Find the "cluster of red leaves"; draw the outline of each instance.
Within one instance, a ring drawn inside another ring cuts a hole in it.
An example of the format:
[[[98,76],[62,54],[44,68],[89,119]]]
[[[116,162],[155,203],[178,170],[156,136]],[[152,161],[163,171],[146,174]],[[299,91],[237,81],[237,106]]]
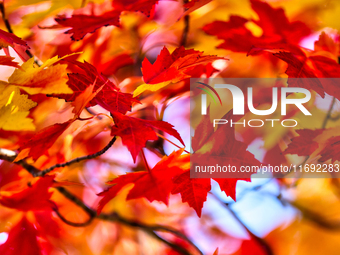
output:
[[[43,155],[49,155],[49,150],[66,130],[76,121],[82,121],[81,114],[86,107],[100,106],[110,114],[114,123],[111,127],[110,135],[120,137],[123,145],[127,147],[134,163],[148,141],[158,140],[160,133],[164,132],[174,137],[185,147],[183,140],[173,125],[161,120],[152,120],[129,116],[133,106],[142,102],[136,97],[147,90],[155,92],[170,84],[188,81],[190,77],[210,76],[217,71],[212,65],[213,61],[226,58],[212,55],[203,55],[203,52],[179,46],[171,53],[165,45],[153,64],[146,58],[142,61],[141,70],[144,83],[137,88],[133,94],[122,92],[119,86],[102,73],[114,75],[118,69],[134,63],[130,55],[123,53],[113,59],[98,67],[85,61],[66,60],[70,70],[67,85],[73,92],[69,94],[54,93],[47,95],[68,101],[73,108],[74,117],[62,123],[56,123],[41,129],[28,138],[20,141],[19,155],[16,161],[31,157],[35,162]],[[229,21],[215,21],[202,27],[204,32],[224,41],[217,48],[250,55],[266,54],[271,53],[275,57],[287,63],[286,73],[289,79],[289,86],[306,88],[314,91],[322,97],[328,94],[340,100],[339,86],[333,81],[324,79],[338,77],[340,70],[337,61],[339,53],[336,49],[339,42],[322,33],[315,43],[314,51],[305,49],[299,46],[300,40],[311,34],[312,30],[302,21],[289,21],[282,8],[273,8],[270,4],[256,0],[251,0],[251,7],[259,18],[251,19],[231,15]],[[209,159],[208,165],[214,165],[257,166],[261,164],[247,149],[248,141],[243,142],[236,140],[234,128],[226,125],[214,129],[208,113],[197,127],[192,142],[193,154],[184,154],[184,148],[175,151],[168,156],[164,156],[151,170],[145,165],[146,170],[124,174],[108,182],[110,187],[98,195],[102,197],[97,208],[98,213],[125,188],[132,184],[126,199],[145,198],[151,202],[156,200],[168,205],[171,194],[180,194],[183,202],[187,202],[196,212],[199,218],[211,187],[211,178],[190,178],[190,165],[201,165],[202,156]],[[152,19],[159,0],[117,0],[112,2],[98,13],[91,15],[87,13],[92,5],[79,10],[70,17],[60,15],[54,19],[58,24],[49,28],[71,28],[64,33],[72,34],[71,38],[77,41],[105,26],[121,27],[120,16],[125,12],[140,12]],[[41,211],[50,213],[58,207],[52,200],[50,188],[54,185],[55,175],[48,175],[17,192],[1,193],[0,205],[27,213]],[[319,162],[340,160],[340,136],[331,137],[327,136],[322,146],[318,139],[324,133],[323,129],[303,129],[295,131],[299,136],[292,138],[284,154],[296,154],[300,156],[308,156],[318,150]],[[19,254],[15,239],[25,239],[26,254],[42,254],[39,242],[40,232],[26,214],[11,230],[7,242],[0,246],[0,254]],[[0,65],[12,66],[17,69],[22,69],[9,55],[8,47],[12,47],[24,61],[28,59],[25,50],[29,49],[26,42],[12,34],[0,30],[0,48],[4,48],[7,56],[0,56]],[[241,178],[213,178],[224,193],[236,201],[236,185],[239,180],[250,181],[250,174],[246,174]],[[185,14],[209,2],[204,0],[193,0],[184,2]],[[247,26],[251,21],[262,30],[262,36],[255,36]],[[24,80],[32,88],[43,87],[42,81]],[[254,245],[253,239],[242,244],[241,253]],[[315,78],[307,82],[298,81],[293,78]],[[330,53],[333,57],[317,54],[321,51]],[[230,111],[223,119],[231,119]],[[268,99],[263,96],[261,104]],[[254,253],[263,254],[262,249]],[[206,147],[212,148],[207,152]]]

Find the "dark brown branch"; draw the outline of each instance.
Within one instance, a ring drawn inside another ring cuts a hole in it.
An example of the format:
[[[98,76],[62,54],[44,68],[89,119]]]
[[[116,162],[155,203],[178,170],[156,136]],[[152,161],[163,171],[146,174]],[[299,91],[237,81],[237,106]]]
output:
[[[68,225],[75,227],[84,227],[90,224],[91,224],[94,219],[94,217],[90,217],[87,221],[81,223],[73,222],[68,220],[60,213],[58,209],[53,210],[55,211],[55,212],[62,221]]]
[[[119,214],[115,213],[108,214],[102,213],[97,216],[96,211],[85,205],[82,200],[81,200],[68,191],[62,187],[55,188],[63,195],[68,199],[81,208],[92,218],[97,218],[105,221],[116,222],[132,227],[141,229],[147,233],[153,236],[155,231],[159,231],[171,233],[176,236],[186,241],[194,247],[199,253],[203,255],[203,254],[198,248],[190,239],[180,232],[169,227],[161,225],[149,225],[139,222],[140,221],[129,220],[120,216]],[[184,248],[176,244],[169,242],[165,240],[167,245],[176,250],[180,253]],[[187,255],[191,253],[185,250],[186,252],[181,253]]]
[[[79,207],[84,211],[91,217],[93,218],[97,216],[96,212],[92,209],[85,205],[83,201],[76,196],[71,193],[63,187],[56,187],[57,190],[65,197],[71,201]]]
[[[190,255],[192,254],[187,251],[187,250],[180,246],[176,244],[170,242],[160,236],[156,233],[154,232],[150,232],[150,236],[151,235],[155,238],[166,244],[170,247],[175,250],[181,254],[186,255]]]
[[[6,16],[5,11],[4,2],[0,2],[0,11],[7,30],[9,33],[14,34],[14,32],[9,21]],[[41,66],[43,63],[36,57],[32,54],[30,50],[27,49],[25,52],[28,56],[30,58],[32,58],[33,56],[35,63],[39,66]]]
[[[22,160],[15,162],[13,162],[15,159],[17,155],[15,152],[5,149],[0,148],[0,159],[3,160],[19,165],[26,169],[30,174],[34,176],[40,172],[39,169],[35,168],[34,166],[27,163],[25,162],[27,161]]]
[[[8,19],[7,18],[5,14],[5,11],[4,2],[1,2],[0,4],[0,8],[1,14],[7,30],[8,30],[8,32],[13,34],[13,31],[10,24]]]
[[[75,223],[68,220],[55,210],[60,219],[69,225],[77,227],[83,227],[83,226],[91,223],[95,218],[107,221],[120,223],[135,228],[139,228],[145,232],[161,241],[173,249],[185,255],[190,255],[191,253],[187,250],[177,244],[164,239],[156,234],[155,231],[159,231],[166,232],[170,233],[186,241],[190,244],[202,255],[203,254],[199,249],[190,239],[180,232],[176,230],[166,226],[160,225],[149,225],[142,223],[138,221],[130,220],[124,218],[116,213],[106,214],[102,213],[98,215],[95,210],[89,207],[79,198],[73,194],[63,187],[55,187],[62,195],[71,201],[79,207],[88,214],[89,220],[83,223]],[[13,163],[13,161],[17,155],[15,152],[8,150],[0,148],[0,159],[8,161]],[[21,165],[24,168],[30,173],[34,176],[34,171],[39,171],[38,169],[22,160],[14,163]],[[98,156],[99,151],[98,153],[92,154]],[[113,144],[115,139],[111,139],[111,143],[113,140]],[[32,173],[32,168],[34,170]]]
[[[189,15],[185,15],[184,18],[184,27],[181,40],[180,42],[180,46],[184,46],[185,47],[187,43],[187,41],[189,30],[190,17]],[[188,3],[188,0],[183,0],[184,4]]]
[[[59,168],[69,166],[75,163],[77,163],[86,160],[92,159],[97,157],[105,153],[108,149],[112,147],[116,140],[116,139],[115,135],[110,142],[101,150],[93,154],[88,155],[81,157],[76,158],[70,161],[58,164],[57,164],[35,174],[34,177],[44,176],[45,175],[57,168]]]

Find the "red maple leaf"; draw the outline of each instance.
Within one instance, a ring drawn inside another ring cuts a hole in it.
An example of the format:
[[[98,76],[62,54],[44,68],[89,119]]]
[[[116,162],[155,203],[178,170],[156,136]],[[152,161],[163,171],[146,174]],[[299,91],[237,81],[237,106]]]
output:
[[[16,159],[17,161],[24,158],[32,156],[33,160],[37,160],[40,156],[44,155],[48,155],[48,150],[55,142],[59,137],[69,126],[74,120],[70,120],[63,123],[58,123],[47,127],[43,129],[38,132],[31,138],[27,141],[22,142],[20,147],[20,151],[21,151]],[[24,149],[29,149],[28,152]]]
[[[340,99],[340,89],[336,80],[334,79],[317,79],[320,78],[335,78],[339,77],[340,73],[340,65],[334,60],[330,58],[323,56],[312,56],[308,57],[302,51],[300,55],[294,54],[290,52],[280,52],[278,53],[274,53],[273,55],[285,61],[288,65],[286,72],[289,78],[288,82],[289,86],[294,87],[300,87],[313,90],[318,93],[322,97],[324,97],[326,93],[339,99]],[[295,78],[314,78],[312,79],[293,79]]]
[[[99,15],[93,15],[83,14],[89,8],[87,7],[81,10],[82,14],[74,14],[70,17],[67,17],[64,15],[56,17],[55,20],[58,24],[50,27],[43,27],[47,28],[72,27],[68,30],[64,34],[72,34],[71,38],[77,41],[83,39],[85,35],[89,33],[94,33],[98,29],[104,26],[113,26],[120,27],[120,14],[124,11],[140,11],[148,16],[154,12],[154,8],[158,0],[116,0],[112,1],[112,5],[113,9]],[[107,9],[109,7],[104,4],[103,8]]]
[[[229,165],[234,166],[238,169],[242,166],[260,166],[261,163],[247,150],[247,146],[246,144],[235,139],[235,135],[234,126],[224,125],[220,125],[215,132],[210,121],[209,109],[208,107],[207,115],[203,117],[196,129],[195,134],[192,139],[192,144],[194,152],[191,156],[192,167],[199,166],[214,166],[219,165],[220,167]],[[235,192],[237,180],[241,180],[250,181],[250,177],[252,173],[237,173],[237,178],[235,178],[235,173],[227,172],[225,173],[218,173],[218,178],[214,177],[213,179],[217,181],[222,189],[227,195],[236,200]],[[221,117],[230,121],[232,115],[230,110],[225,116]],[[200,177],[209,177],[210,173],[206,175]],[[237,121],[234,115],[233,122]],[[209,148],[208,152],[205,148]]]
[[[169,51],[165,46],[162,50],[154,63],[155,64],[151,64],[147,58],[144,59],[142,65],[143,78],[145,83],[151,84],[155,84],[171,80],[175,82],[182,80],[189,77],[186,71],[191,68],[197,65],[206,64],[218,59],[223,59],[225,58],[214,56],[203,56],[203,52],[198,51],[191,49],[186,49],[182,46],[174,50],[170,55]]]
[[[173,180],[174,185],[171,193],[174,194],[180,193],[182,198],[182,202],[187,202],[196,212],[199,217],[201,217],[201,211],[203,207],[203,203],[207,200],[207,194],[211,188],[211,180],[208,178],[190,178],[190,171],[187,171],[175,177]]]
[[[20,160],[27,157],[32,157],[35,161],[42,155],[48,155],[48,150],[55,142],[61,135],[72,123],[78,119],[81,113],[86,106],[94,97],[98,95],[101,91],[104,85],[100,87],[94,93],[93,90],[95,85],[93,84],[84,89],[85,90],[78,94],[72,104],[74,108],[72,112],[75,114],[73,118],[63,123],[58,123],[44,128],[36,133],[33,137],[26,141],[22,142],[21,141],[20,152],[16,159],[16,161]]]
[[[38,232],[35,228],[33,224],[26,219],[24,216],[9,232],[7,241],[3,244],[0,245],[0,254],[5,255],[19,255],[17,254],[24,255],[42,255],[43,253],[39,244],[38,239]],[[20,239],[20,245],[18,242]]]
[[[94,66],[87,62],[69,61],[79,67],[82,73],[72,73],[68,74],[69,80],[67,83],[68,85],[74,92],[73,94],[61,94],[56,96],[64,99],[68,102],[73,101],[90,85],[95,84],[94,91],[96,91],[103,86],[103,87],[93,99],[89,102],[88,106],[93,106],[98,104],[105,109],[111,112],[119,112],[124,114],[128,111],[131,111],[131,107],[133,102],[139,102],[138,100],[133,98],[132,94],[120,92],[118,87],[106,77],[98,72],[98,71]]]
[[[203,27],[203,29],[207,34],[216,36],[225,41],[217,47],[230,50],[237,52],[248,52],[252,47],[261,48],[286,48],[291,44],[293,45],[297,43],[304,37],[310,34],[310,29],[303,23],[299,21],[290,22],[287,18],[282,8],[275,9],[267,3],[256,0],[252,0],[251,3],[253,9],[257,14],[259,18],[258,20],[250,20],[237,16],[230,16],[230,20],[228,22],[218,21],[213,22]],[[253,34],[245,25],[250,21],[254,22],[264,31],[260,37],[254,36]]]
[[[154,13],[155,6],[158,2],[160,0],[114,0],[116,1],[112,1],[112,6],[117,10],[126,11],[130,11],[141,12],[148,16],[152,15],[153,11]]]
[[[141,149],[145,147],[147,140],[157,140],[158,136],[154,130],[160,130],[165,132],[171,135],[180,141],[184,146],[184,142],[178,132],[174,129],[172,125],[168,123],[163,121],[159,121],[145,120],[123,115],[116,112],[112,114],[115,124],[112,128],[111,135],[116,135],[121,137],[123,143],[129,150],[135,163],[136,158]]]
[[[25,41],[24,41],[20,38],[11,33],[9,33],[5,31],[0,29],[0,49],[4,47],[6,47],[10,46],[13,48],[15,48],[15,44],[20,45],[25,49],[29,49],[29,47]]]
[[[18,63],[13,61],[15,59],[14,57],[6,56],[0,56],[0,65],[2,65],[11,66],[16,68],[20,68],[19,64]]]
[[[287,154],[296,154],[300,156],[308,156],[312,154],[319,146],[317,142],[313,141],[314,137],[315,138],[323,132],[323,130],[321,129],[312,130],[308,129],[301,129],[295,131],[300,135],[297,137],[295,137],[291,139],[291,143],[289,144],[287,149],[282,153]]]
[[[29,186],[25,189],[19,192],[8,195],[2,195],[0,198],[0,204],[7,207],[23,211],[49,211],[55,209],[55,204],[50,199],[53,193],[47,190],[53,185],[55,176],[46,176],[41,178],[35,183],[31,186]]]
[[[260,166],[261,163],[256,159],[253,154],[247,151],[247,144],[236,140],[234,126],[228,125],[218,125],[218,128],[213,132],[212,126],[214,125],[210,122],[209,112],[205,117],[203,117],[195,132],[195,134],[192,139],[192,143],[194,152],[191,156],[191,161],[194,167],[196,165],[202,166],[207,165],[212,166],[216,165],[223,166],[228,166],[229,164],[239,170],[241,166]],[[232,116],[232,111],[230,111],[221,119],[227,119],[229,124],[232,118],[234,123],[241,116]],[[219,178],[232,178],[236,174],[227,172],[225,173],[220,173]],[[239,179],[249,180],[249,178],[252,173],[238,173],[238,175],[243,177]],[[235,192],[229,193],[226,192],[227,196]]]
[[[324,162],[330,159],[332,159],[332,163],[334,163],[336,161],[340,161],[340,136],[336,136],[331,138],[326,142],[325,148],[320,152],[321,158],[319,158],[320,163],[321,162]]]
[[[79,14],[75,14],[68,18],[65,16],[60,16],[54,19],[60,26],[65,27],[72,27],[72,29],[66,31],[65,34],[72,34],[71,38],[77,41],[83,39],[87,33],[94,33],[98,29],[104,26],[109,26],[111,25],[116,26],[120,26],[119,19],[120,11],[113,10],[103,14],[99,16],[91,15]],[[57,27],[56,25],[52,27]]]
[[[169,196],[173,186],[172,178],[181,172],[182,172],[181,165],[178,161],[184,149],[181,149],[172,153],[167,157],[166,156],[161,160],[149,171],[146,171],[124,174],[107,183],[115,185],[98,195],[103,196],[98,207],[97,212],[100,213],[103,208],[111,199],[115,197],[122,188],[128,184],[134,184],[134,187],[128,192],[127,200],[132,199],[141,198],[143,197],[147,199],[151,202],[155,200],[160,201],[168,205]],[[189,157],[182,156],[188,161]]]

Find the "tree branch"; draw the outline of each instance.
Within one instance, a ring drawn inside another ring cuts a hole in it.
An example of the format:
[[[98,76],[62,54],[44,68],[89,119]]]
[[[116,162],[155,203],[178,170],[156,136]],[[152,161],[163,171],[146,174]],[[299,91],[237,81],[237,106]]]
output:
[[[273,255],[273,252],[271,248],[267,242],[263,239],[257,236],[251,232],[248,228],[241,220],[235,212],[230,208],[229,204],[225,203],[218,198],[215,194],[211,193],[215,199],[219,202],[232,214],[235,219],[247,232],[251,237],[253,239],[263,248],[268,255]]]
[[[204,255],[195,244],[186,236],[182,233],[176,230],[166,226],[160,225],[149,225],[142,223],[138,221],[132,220],[127,219],[119,215],[115,212],[108,214],[102,213],[98,215],[95,210],[89,207],[79,198],[73,194],[63,187],[55,187],[63,196],[71,201],[79,207],[88,214],[89,218],[86,222],[82,223],[78,223],[72,222],[63,217],[58,210],[55,210],[56,213],[62,221],[69,225],[76,227],[83,227],[91,223],[95,218],[100,219],[105,221],[116,222],[130,227],[139,228],[153,237],[161,241],[173,249],[184,255],[190,255],[191,253],[186,249],[175,243],[169,241],[161,237],[155,233],[156,231],[167,232],[173,234],[173,235],[186,241],[200,253],[198,254]],[[38,169],[22,160],[17,162],[13,162],[17,155],[15,152],[8,150],[0,148],[0,159],[20,165],[35,177],[36,176],[35,172],[42,173]],[[107,149],[104,151],[108,146],[111,147],[115,140],[115,136],[106,147],[102,150],[94,154],[88,156],[96,157],[104,153]]]
[[[108,149],[112,147],[116,140],[116,136],[114,136],[108,144],[101,150],[93,154],[88,155],[80,157],[74,159],[63,163],[57,164],[35,174],[34,177],[44,176],[45,175],[49,173],[55,169],[58,168],[69,166],[75,163],[77,163],[81,161],[92,159],[97,157],[105,153]]]
[[[94,217],[91,217],[86,221],[82,223],[80,223],[72,222],[68,220],[60,213],[58,209],[56,209],[54,210],[58,217],[65,223],[71,226],[76,227],[84,227],[90,224],[91,224],[94,219]]]
[[[184,18],[184,27],[181,40],[180,42],[180,46],[184,46],[185,47],[187,43],[187,39],[189,30],[190,17],[189,15],[185,15]],[[184,4],[188,3],[188,0],[183,0]]]
[[[14,34],[14,32],[9,21],[6,16],[5,11],[5,9],[4,2],[0,2],[0,11],[7,30],[9,33]],[[27,54],[29,58],[34,58],[34,62],[39,66],[41,66],[43,64],[41,60],[34,56],[29,49],[26,49],[25,53]]]
[[[327,127],[326,126],[328,122],[331,118],[331,114],[335,104],[336,100],[336,99],[337,98],[333,97],[332,101],[326,116],[324,120],[321,128],[323,129]]]

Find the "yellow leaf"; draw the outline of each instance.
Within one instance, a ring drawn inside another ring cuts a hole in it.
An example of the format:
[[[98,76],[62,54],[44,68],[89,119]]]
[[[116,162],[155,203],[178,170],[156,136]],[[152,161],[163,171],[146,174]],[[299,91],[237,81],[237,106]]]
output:
[[[32,124],[33,120],[27,117],[29,113],[29,109],[36,106],[36,103],[28,98],[27,95],[21,95],[19,88],[15,87],[16,86],[11,86],[0,84],[0,129],[15,131],[24,130],[32,131],[35,130],[35,126]]]
[[[66,83],[68,79],[66,69],[67,65],[59,64],[51,66],[62,59],[56,56],[48,60],[40,67],[36,67],[34,63],[34,59],[32,58],[22,64],[21,69],[16,69],[13,73],[9,79],[9,84],[18,86],[30,94],[37,94],[41,93],[46,94],[69,94],[73,93]],[[64,58],[71,55],[69,55],[62,57]]]

